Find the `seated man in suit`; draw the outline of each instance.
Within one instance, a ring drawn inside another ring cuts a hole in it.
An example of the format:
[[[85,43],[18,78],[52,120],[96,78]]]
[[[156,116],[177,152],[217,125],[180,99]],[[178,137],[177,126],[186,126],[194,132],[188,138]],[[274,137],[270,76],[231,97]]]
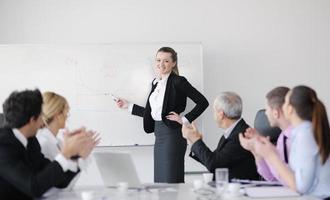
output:
[[[93,148],[93,138],[89,136],[85,130],[81,129],[71,133],[66,133],[63,147],[61,151],[52,162],[45,158],[41,152],[39,144],[35,136],[38,129],[42,126],[41,111],[43,99],[39,90],[26,90],[21,92],[13,92],[5,101],[3,105],[4,116],[6,121],[6,126],[0,129],[0,199],[8,199],[12,200],[19,199],[32,199],[39,197],[49,189],[53,187],[66,187],[79,170],[77,166],[77,162],[70,159],[72,157],[78,155],[85,155],[90,153]]]
[[[249,127],[241,117],[242,111],[242,100],[238,95],[232,92],[223,92],[216,97],[213,108],[214,110],[214,116],[217,123],[220,128],[224,129],[224,134],[221,138],[216,149],[212,152],[205,144],[202,139],[202,134],[197,129],[193,122],[192,126],[183,125],[182,129],[183,137],[185,137],[192,146],[190,156],[204,165],[210,172],[214,173],[216,168],[228,168],[229,172],[229,179],[235,178],[242,179],[252,179],[256,180],[259,178],[253,156],[250,152],[241,147],[238,137],[238,134],[244,131]]]

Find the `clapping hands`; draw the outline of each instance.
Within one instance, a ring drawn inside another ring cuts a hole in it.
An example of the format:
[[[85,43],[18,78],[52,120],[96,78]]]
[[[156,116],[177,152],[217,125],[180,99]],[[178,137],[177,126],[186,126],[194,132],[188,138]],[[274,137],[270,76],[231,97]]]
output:
[[[193,123],[192,121],[191,125],[185,124],[183,124],[182,129],[182,136],[186,139],[187,139],[189,144],[192,144],[196,142],[197,140],[202,139],[202,135],[198,130],[194,121]]]
[[[273,153],[276,153],[276,149],[274,145],[270,142],[270,138],[260,135],[256,129],[252,128],[248,128],[243,135],[243,133],[239,133],[239,140],[242,147],[247,150],[251,152],[256,158],[257,159],[263,158],[264,159],[269,155]]]
[[[64,157],[68,158],[69,159],[74,156],[79,156],[83,158],[85,158],[89,156],[91,152],[94,148],[100,141],[100,137],[99,134],[94,131],[87,131],[83,126],[82,128],[69,132],[67,129],[64,133],[64,136],[63,147],[61,151]]]

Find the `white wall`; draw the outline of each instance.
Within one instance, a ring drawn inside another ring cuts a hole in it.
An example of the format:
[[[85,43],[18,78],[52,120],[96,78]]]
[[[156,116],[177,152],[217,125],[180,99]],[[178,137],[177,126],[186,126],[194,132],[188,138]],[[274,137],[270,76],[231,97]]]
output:
[[[206,1],[190,0],[170,0],[164,1],[152,0],[8,0],[0,0],[0,43],[105,43],[128,42],[176,42],[199,41],[203,44],[204,55],[204,92],[211,103],[218,92],[226,90],[236,91],[242,96],[244,103],[244,117],[252,125],[255,112],[263,106],[265,93],[275,86],[282,85],[293,86],[299,84],[307,84],[316,89],[320,97],[328,107],[330,103],[329,85],[330,43],[330,1],[326,0],[210,0]],[[219,136],[219,131],[214,123],[210,107],[205,114],[205,134],[211,134],[206,141],[211,147],[215,147]]]

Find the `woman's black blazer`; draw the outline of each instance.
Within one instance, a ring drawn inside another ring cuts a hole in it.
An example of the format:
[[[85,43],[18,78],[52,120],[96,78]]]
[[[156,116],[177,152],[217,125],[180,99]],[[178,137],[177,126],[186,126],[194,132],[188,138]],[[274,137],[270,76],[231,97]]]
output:
[[[173,73],[171,73],[167,80],[162,111],[162,121],[169,127],[175,129],[181,127],[181,124],[177,123],[177,122],[166,119],[166,115],[173,111],[179,114],[185,110],[188,97],[196,104],[194,108],[189,112],[185,115],[186,119],[190,122],[194,121],[197,117],[201,115],[203,111],[207,108],[209,104],[206,98],[196,89],[188,82],[186,78],[177,75]],[[149,101],[150,96],[152,92],[153,92],[157,85],[152,83],[152,88],[147,101],[145,108],[134,104],[132,112],[133,115],[137,115],[143,117],[143,121],[144,129],[146,133],[150,133],[154,132],[154,121],[151,115],[151,109]]]

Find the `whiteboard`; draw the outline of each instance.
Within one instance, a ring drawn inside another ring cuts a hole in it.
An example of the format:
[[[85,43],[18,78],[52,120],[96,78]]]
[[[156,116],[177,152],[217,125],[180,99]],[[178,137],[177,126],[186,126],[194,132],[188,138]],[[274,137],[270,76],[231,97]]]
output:
[[[69,130],[83,126],[101,133],[102,141],[99,146],[142,145],[149,145],[154,144],[153,134],[146,134],[143,129],[142,117],[132,116],[125,110],[118,109],[110,94],[122,97],[134,103],[144,106],[146,102],[154,75],[154,60],[157,50],[163,46],[170,46],[178,52],[178,62],[180,75],[185,76],[193,86],[202,92],[203,88],[202,48],[200,43],[149,43],[145,44],[133,43],[116,44],[114,44],[31,44],[20,44],[0,45],[0,66],[1,70],[0,99],[2,103],[12,91],[17,90],[40,88],[41,92],[48,91],[54,91],[64,96],[68,101],[71,109],[67,124]],[[190,110],[194,104],[189,100],[186,110]],[[201,128],[201,119],[198,123]]]

